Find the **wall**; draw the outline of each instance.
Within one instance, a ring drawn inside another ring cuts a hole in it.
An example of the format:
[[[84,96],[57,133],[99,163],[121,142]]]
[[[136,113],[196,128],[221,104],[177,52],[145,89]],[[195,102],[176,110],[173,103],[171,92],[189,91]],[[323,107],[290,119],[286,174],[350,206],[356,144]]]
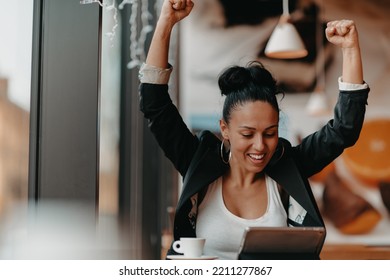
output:
[[[222,101],[217,84],[217,77],[224,68],[232,64],[244,64],[250,60],[259,59],[258,55],[266,43],[279,17],[269,17],[259,24],[230,26],[226,28],[223,8],[218,0],[195,1],[195,7],[193,13],[182,23],[181,44],[181,108],[185,117],[191,124],[191,120],[196,119],[199,124],[204,126],[204,122],[200,123],[201,117],[207,115],[213,120],[218,119]],[[388,31],[390,24],[388,17],[390,6],[385,0],[366,1],[362,0],[353,1],[349,0],[340,2],[335,0],[325,1],[317,0],[313,2],[320,7],[319,19],[325,23],[330,20],[347,18],[354,19],[359,29],[363,57],[365,78],[370,84],[374,98],[370,98],[370,105],[377,105],[381,108],[384,103],[389,102],[389,98],[384,92],[388,87],[389,80],[385,78],[390,74],[390,60],[389,56],[390,42],[390,36]],[[308,66],[301,61],[289,62],[271,60],[261,57],[261,61],[272,71],[278,80],[298,81],[303,84],[311,84],[316,77],[316,67],[326,67],[313,64]],[[332,105],[335,101],[337,94],[337,80],[341,72],[340,51],[332,49],[328,51],[329,61],[325,75],[326,82],[325,91]],[[377,114],[378,108],[373,109],[369,108],[368,115]],[[306,6],[308,1],[302,1]]]

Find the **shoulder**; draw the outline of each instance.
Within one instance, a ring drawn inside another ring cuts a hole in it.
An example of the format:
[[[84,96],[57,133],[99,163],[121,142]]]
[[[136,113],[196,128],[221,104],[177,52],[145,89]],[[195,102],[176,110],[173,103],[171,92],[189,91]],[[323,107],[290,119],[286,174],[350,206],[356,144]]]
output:
[[[205,130],[198,132],[196,135],[198,139],[199,143],[199,147],[197,147],[202,149],[200,150],[209,149],[219,154],[220,149],[222,140],[215,134],[212,132],[208,130]]]
[[[290,141],[282,137],[279,137],[278,144],[278,148],[279,146],[282,147],[291,147],[291,145]]]
[[[292,146],[290,141],[284,138],[280,137],[278,143],[276,150],[274,154],[274,157],[279,158],[283,157],[287,155],[291,154],[291,152]]]
[[[208,130],[203,130],[199,132],[196,135],[199,141],[200,146],[203,146],[211,148],[218,148],[221,144],[221,140],[215,134]]]
[[[268,165],[268,167],[271,167],[277,164],[279,161],[288,156],[291,155],[292,146],[290,142],[287,139],[280,137],[278,141],[278,144],[274,154],[273,155]]]

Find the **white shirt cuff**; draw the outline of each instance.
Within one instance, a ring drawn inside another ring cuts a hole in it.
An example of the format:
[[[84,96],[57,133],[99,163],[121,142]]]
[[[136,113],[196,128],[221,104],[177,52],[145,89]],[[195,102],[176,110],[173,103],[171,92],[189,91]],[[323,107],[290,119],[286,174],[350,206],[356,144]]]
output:
[[[138,77],[141,83],[162,84],[168,84],[173,67],[170,64],[168,69],[161,68],[143,63],[140,68]]]
[[[361,84],[355,84],[344,82],[342,81],[342,77],[339,77],[338,81],[339,85],[339,90],[348,91],[364,89],[367,89],[368,87],[369,86],[365,83]]]

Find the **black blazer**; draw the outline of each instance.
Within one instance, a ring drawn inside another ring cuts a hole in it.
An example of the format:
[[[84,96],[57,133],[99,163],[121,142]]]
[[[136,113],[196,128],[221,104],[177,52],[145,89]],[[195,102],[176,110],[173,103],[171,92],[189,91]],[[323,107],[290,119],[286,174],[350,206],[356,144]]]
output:
[[[174,241],[182,237],[196,236],[196,223],[197,207],[209,184],[225,173],[228,167],[221,159],[219,154],[221,142],[215,135],[208,131],[204,131],[197,135],[193,135],[184,122],[177,109],[169,98],[168,85],[140,84],[140,108],[149,122],[149,126],[160,146],[179,172],[183,177],[183,190],[177,205],[174,223]],[[272,178],[308,212],[300,224],[290,220],[287,223],[297,226],[325,226],[309,184],[308,178],[321,170],[341,154],[344,149],[354,144],[357,140],[363,124],[369,89],[355,91],[341,91],[334,112],[334,118],[318,131],[304,138],[300,144],[294,147],[286,139],[280,138],[276,152],[264,171]],[[175,254],[171,249],[167,254]]]

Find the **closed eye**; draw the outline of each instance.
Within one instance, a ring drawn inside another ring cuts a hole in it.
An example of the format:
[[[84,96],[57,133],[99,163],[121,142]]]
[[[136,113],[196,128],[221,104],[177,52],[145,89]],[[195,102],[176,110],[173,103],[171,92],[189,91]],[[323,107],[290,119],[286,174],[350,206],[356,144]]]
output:
[[[265,136],[268,137],[275,137],[276,135],[276,133],[266,133]]]
[[[248,138],[252,137],[254,135],[252,134],[242,134],[243,137]]]

